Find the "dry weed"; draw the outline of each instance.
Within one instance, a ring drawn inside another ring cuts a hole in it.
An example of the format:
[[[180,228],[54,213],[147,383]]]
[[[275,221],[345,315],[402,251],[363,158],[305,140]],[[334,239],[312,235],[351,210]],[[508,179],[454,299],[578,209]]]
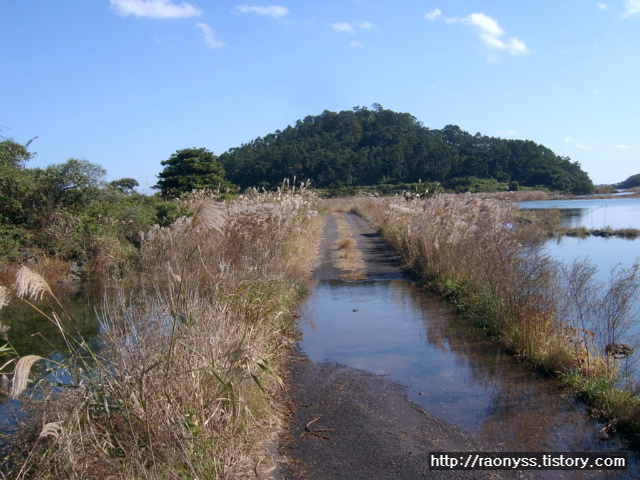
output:
[[[68,365],[70,376],[80,382],[66,392],[48,392],[55,401],[43,403],[34,421],[45,428],[32,428],[34,442],[25,446],[28,460],[15,468],[23,475],[52,478],[235,478],[244,469],[255,469],[280,425],[277,400],[282,388],[280,369],[295,326],[294,303],[313,260],[318,226],[314,197],[298,189],[295,194],[284,192],[248,195],[235,202],[218,202],[204,193],[190,197],[193,218],[183,217],[167,228],[156,227],[143,235],[139,293],[131,294],[131,286],[118,288],[119,294],[106,301],[102,323],[101,350],[93,354],[91,363],[83,363],[81,372]],[[25,296],[41,296],[47,290],[39,278],[24,270],[15,286]],[[22,371],[32,359],[24,358],[18,363]]]

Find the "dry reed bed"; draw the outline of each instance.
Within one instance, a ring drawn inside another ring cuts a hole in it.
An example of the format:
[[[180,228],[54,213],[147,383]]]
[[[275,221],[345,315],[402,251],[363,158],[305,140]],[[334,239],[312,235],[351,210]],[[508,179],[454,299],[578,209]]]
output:
[[[454,307],[486,328],[515,354],[553,375],[560,375],[573,385],[601,412],[613,419],[611,426],[622,424],[633,429],[640,429],[640,397],[633,381],[622,379],[633,359],[619,359],[610,354],[611,345],[636,344],[627,334],[637,318],[632,306],[640,291],[640,263],[628,269],[615,268],[608,285],[603,285],[595,279],[597,268],[587,260],[568,265],[554,261],[540,252],[545,236],[532,223],[518,221],[517,210],[509,203],[472,194],[459,195],[437,195],[427,200],[407,202],[397,199],[357,199],[350,207],[373,223],[402,255],[408,267],[416,271],[424,281],[445,296]]]
[[[294,302],[300,293],[300,282],[309,274],[317,238],[314,201],[310,195],[278,194],[250,195],[232,203],[219,203],[202,194],[186,200],[195,216],[180,219],[168,228],[155,228],[143,236],[142,267],[134,296],[130,286],[118,288],[119,293],[106,302],[100,351],[90,351],[81,340],[79,344],[60,322],[71,352],[67,367],[74,388],[44,390],[39,400],[22,399],[35,415],[3,466],[16,478],[233,478],[249,471],[258,477],[268,471],[275,461],[266,453],[278,430],[280,409],[276,402],[282,385],[278,372],[295,323]],[[65,316],[48,291],[43,294],[50,304],[43,313],[54,321]],[[29,302],[30,291],[15,292]]]

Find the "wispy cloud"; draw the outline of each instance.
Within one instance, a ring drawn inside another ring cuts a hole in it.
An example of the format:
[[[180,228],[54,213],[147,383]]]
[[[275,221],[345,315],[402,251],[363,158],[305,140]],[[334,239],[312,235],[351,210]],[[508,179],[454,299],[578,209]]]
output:
[[[217,49],[224,47],[225,43],[220,41],[216,39],[213,29],[208,25],[204,23],[198,23],[197,26],[202,32],[204,36],[205,42],[210,48]]]
[[[335,31],[341,33],[354,33],[356,27],[365,30],[376,28],[374,24],[366,20],[362,20],[354,23],[353,25],[348,22],[339,22],[328,25]]]
[[[600,10],[607,10],[610,6],[609,4],[603,3],[598,3],[598,5],[597,5]]]
[[[359,42],[355,41],[352,41],[349,46],[353,48],[364,48],[364,45]]]
[[[375,27],[376,26],[372,23],[368,21],[364,20],[357,22],[357,26],[363,29],[371,29]]]
[[[442,15],[442,11],[441,10],[436,8],[436,9],[429,13],[425,15],[426,18],[430,20],[434,20]]]
[[[563,138],[565,142],[569,143],[575,147],[580,149],[581,150],[592,150],[595,148],[591,145],[585,145],[584,143],[580,143],[580,141],[576,139],[571,136],[567,136]]]
[[[578,140],[570,136],[564,137],[564,141],[571,144],[577,148],[579,149],[586,150],[594,150],[595,146],[591,145],[586,145],[582,143]]]
[[[496,131],[496,134],[502,137],[514,137],[519,135],[520,134],[516,131],[512,129],[508,129],[504,131]]]
[[[451,24],[459,23],[472,28],[478,35],[485,47],[494,52],[506,53],[512,55],[520,55],[529,53],[529,49],[523,41],[515,37],[507,38],[504,31],[495,19],[483,13],[473,13],[465,17],[444,18],[445,22]],[[438,8],[426,15],[427,20],[434,20],[440,17],[442,13]],[[495,55],[489,57],[490,60],[496,60]]]
[[[192,5],[185,2],[176,5],[172,0],[110,0],[110,7],[122,16],[127,16],[132,15],[136,17],[140,17],[160,19],[173,19],[188,18],[201,15],[202,11]]]
[[[514,37],[502,40],[506,32],[499,26],[498,22],[489,16],[482,13],[474,13],[461,19],[460,22],[473,28],[478,34],[481,40],[486,47],[513,55],[520,55],[528,52],[526,44],[520,40]]]
[[[259,15],[268,16],[275,18],[283,17],[290,13],[289,9],[284,6],[275,5],[267,6],[240,5],[233,8],[232,11],[234,13],[241,14],[245,14],[254,13]]]
[[[352,26],[347,22],[340,22],[336,23],[330,24],[331,27],[334,31],[342,33],[353,33],[354,30]]]
[[[631,148],[628,145],[620,144],[616,145],[615,144],[613,148],[618,149],[626,149],[624,150]]]
[[[640,13],[640,0],[626,0],[625,3],[625,10],[623,14],[621,15],[624,17],[629,17],[636,14]]]

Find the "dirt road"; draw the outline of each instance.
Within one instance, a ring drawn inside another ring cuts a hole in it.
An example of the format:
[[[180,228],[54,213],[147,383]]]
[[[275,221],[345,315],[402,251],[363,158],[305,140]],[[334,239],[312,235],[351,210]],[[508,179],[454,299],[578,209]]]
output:
[[[438,471],[429,469],[429,452],[446,451],[496,451],[500,448],[480,442],[471,435],[452,425],[431,415],[408,399],[403,387],[381,377],[335,364],[310,362],[303,354],[297,352],[293,355],[287,382],[291,413],[286,434],[282,438],[280,448],[281,462],[277,478],[318,480],[341,479],[417,479],[428,478],[447,479],[532,478],[528,472],[486,471]],[[410,278],[402,269],[399,259],[384,240],[360,217],[350,213],[341,215],[350,226],[365,264],[364,279],[385,279]],[[317,280],[339,279],[342,273],[334,267],[338,256],[336,218],[330,215],[325,228],[319,264],[314,274]]]

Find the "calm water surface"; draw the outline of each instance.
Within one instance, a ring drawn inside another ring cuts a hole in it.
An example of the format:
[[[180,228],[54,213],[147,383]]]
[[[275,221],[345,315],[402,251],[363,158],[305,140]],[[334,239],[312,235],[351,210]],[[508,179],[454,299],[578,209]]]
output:
[[[14,297],[9,304],[0,310],[0,322],[10,327],[7,333],[7,337],[20,356],[31,355],[38,355],[45,358],[60,362],[65,354],[66,346],[63,338],[55,325],[41,314]],[[98,336],[98,322],[96,309],[101,303],[101,295],[96,291],[89,291],[85,295],[63,300],[64,307],[72,321],[64,320],[66,329],[74,334],[81,336],[90,343]],[[0,394],[0,446],[3,441],[3,434],[11,434],[16,426],[16,419],[21,417],[19,400],[10,400]],[[51,311],[46,302],[36,302],[38,307],[47,313]],[[37,362],[32,369],[37,372],[45,366],[45,362]],[[59,372],[57,377],[47,377],[51,381],[61,381],[63,374]],[[4,340],[0,338],[0,345],[5,344]]]
[[[551,239],[544,245],[544,251],[552,257],[566,264],[570,264],[577,260],[589,259],[599,269],[596,275],[597,280],[608,284],[611,271],[614,267],[630,268],[640,256],[640,239],[628,239],[617,237],[604,238],[591,236],[583,238],[565,236],[559,239]],[[601,229],[608,226],[612,228],[633,228],[640,229],[640,198],[615,198],[611,199],[593,199],[558,201],[523,202],[519,204],[523,208],[559,208],[563,215],[563,225],[571,228],[584,227],[591,229]],[[632,314],[638,322],[631,332],[636,335],[640,334],[640,297],[635,302]],[[629,343],[635,344],[637,339],[627,339]]]
[[[585,227],[589,229],[601,229],[608,226],[614,229],[629,228],[640,228],[640,198],[608,198],[606,199],[587,199],[520,202],[519,207],[527,209],[548,209],[555,208],[562,209],[564,213],[562,225],[571,228]]]
[[[625,445],[612,440],[604,440],[599,437],[601,426],[588,415],[584,407],[565,394],[558,382],[541,377],[525,369],[475,328],[464,325],[449,313],[441,301],[410,282],[399,281],[321,282],[316,285],[302,310],[303,350],[314,362],[330,361],[386,376],[406,386],[409,397],[433,414],[508,450],[519,451],[622,451]],[[547,478],[606,478],[599,474],[591,477],[567,471],[546,473]],[[634,457],[632,471],[613,478],[640,478],[637,461]]]

